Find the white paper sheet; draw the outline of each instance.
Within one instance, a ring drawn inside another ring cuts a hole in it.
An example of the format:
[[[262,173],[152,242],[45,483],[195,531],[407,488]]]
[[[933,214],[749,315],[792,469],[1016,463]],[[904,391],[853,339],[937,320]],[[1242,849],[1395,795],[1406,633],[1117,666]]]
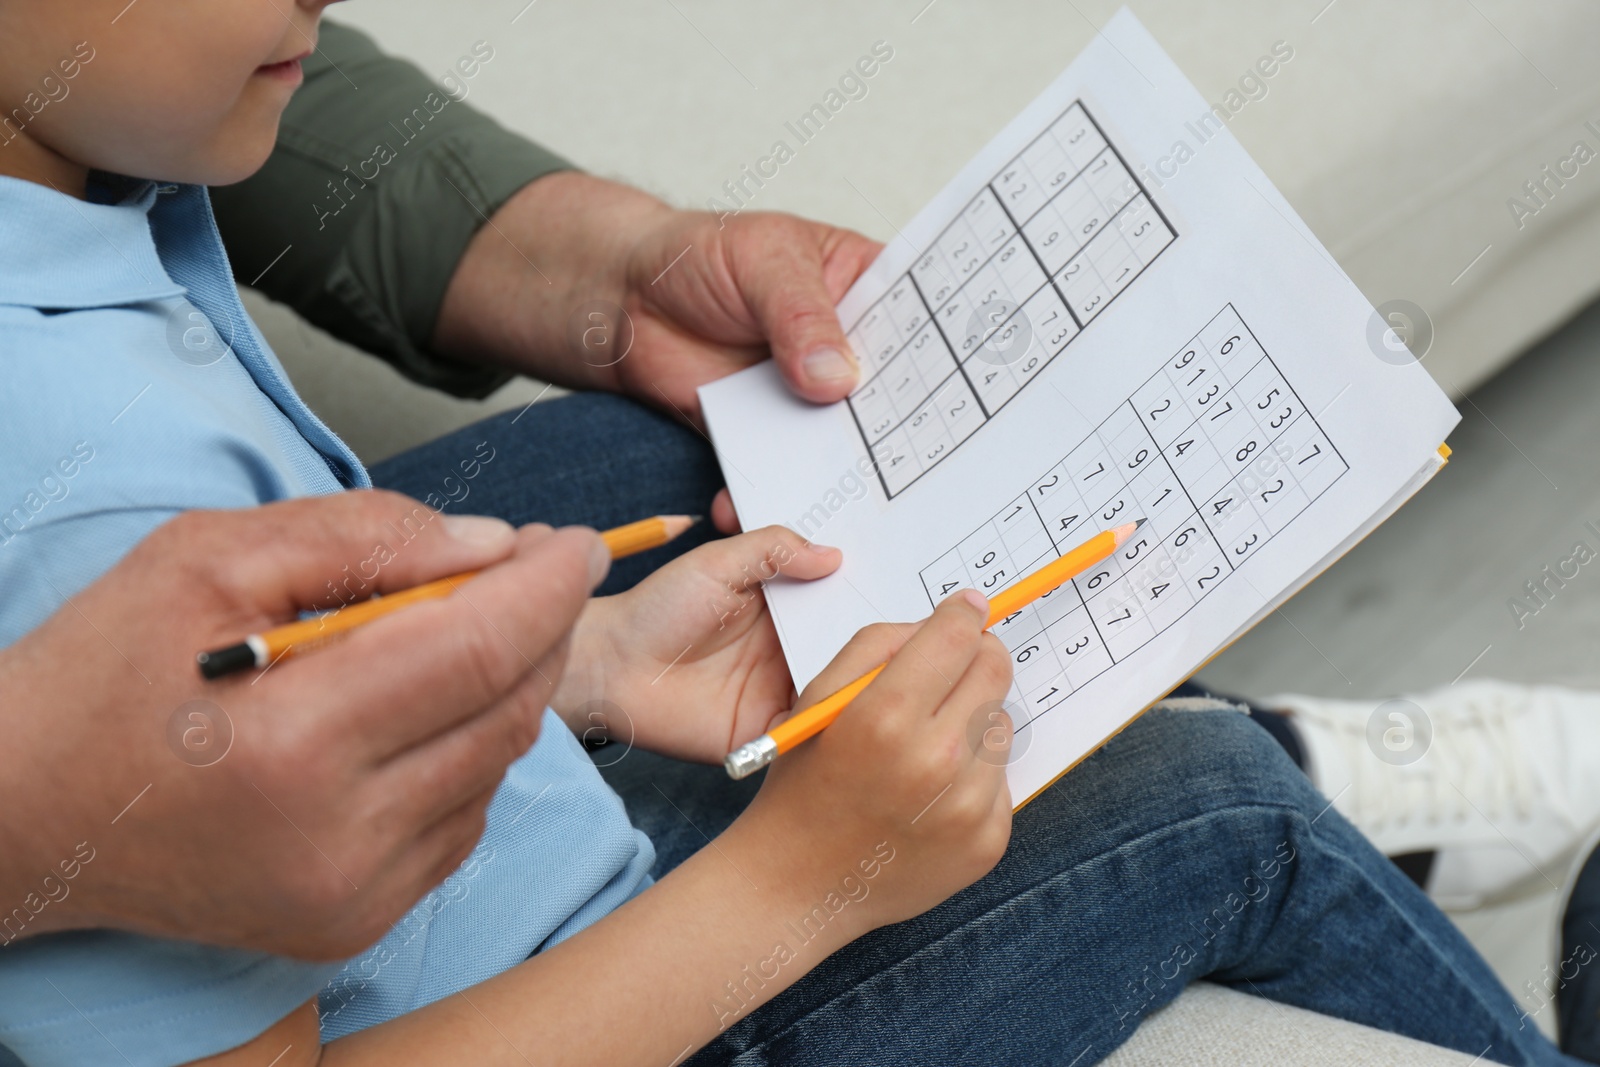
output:
[[[1184,678],[1393,511],[1439,467],[1437,449],[1459,417],[1427,373],[1386,346],[1373,309],[1132,13],[1122,10],[1072,64],[921,211],[843,299],[838,310],[863,363],[863,381],[849,401],[821,409],[790,397],[766,364],[703,388],[700,398],[744,528],[779,522],[846,553],[840,572],[816,583],[773,582],[766,590],[794,677],[803,687],[864,624],[922,618],[944,594],[969,584],[990,595],[1104,528],[1141,516],[1150,523],[1121,554],[995,628],[1012,652],[1018,676],[1006,704],[1019,728],[1008,773],[1015,801],[1024,802]]]

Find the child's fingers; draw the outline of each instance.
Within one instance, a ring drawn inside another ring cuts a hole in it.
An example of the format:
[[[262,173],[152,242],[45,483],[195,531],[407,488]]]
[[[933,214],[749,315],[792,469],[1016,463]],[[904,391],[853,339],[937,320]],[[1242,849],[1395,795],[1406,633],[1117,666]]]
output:
[[[741,526],[727,487],[718,492],[711,505],[710,514],[713,525],[720,533],[731,534],[740,532]]]
[[[909,712],[926,715],[937,709],[946,701],[977,655],[988,614],[987,601],[973,590],[960,590],[939,604],[933,614],[889,661],[883,672],[864,692],[861,699],[884,703],[883,711],[890,714]]]
[[[935,712],[933,722],[933,750],[959,754],[960,776],[964,797],[957,799],[972,812],[989,812],[995,790],[1004,779],[1014,735],[1014,721],[1001,702],[1011,683],[1010,658],[1003,645],[991,635],[983,634],[971,664]]]
[[[985,860],[989,869],[999,862],[1009,843],[1014,820],[1013,803],[1008,781],[1004,773],[995,775],[996,787],[988,814],[975,838],[974,843]]]
[[[799,697],[796,708],[804,708],[814,704],[875,668],[887,662],[923,624],[919,623],[898,624],[881,623],[868,626],[859,631],[834,658],[806,687]]]
[[[779,575],[804,580],[812,580],[833,573],[842,561],[842,553],[836,548],[812,544],[784,526],[773,525],[710,543],[697,551],[713,553],[716,559],[715,569],[719,577],[728,582],[753,588]]]
[[[772,559],[778,562],[779,572],[785,576],[805,580],[810,580],[826,576],[837,570],[843,560],[843,553],[837,548],[808,541],[793,531],[780,525],[773,525],[757,531],[752,536],[769,538],[772,546]]]
[[[1002,642],[990,632],[979,636],[976,652],[963,675],[934,714],[940,721],[950,723],[953,728],[961,728],[976,716],[990,710],[1010,714],[998,706],[1011,687],[1013,668],[1010,654]]]
[[[949,793],[940,801],[947,807],[942,816],[976,832],[996,830],[995,817],[998,795],[1009,797],[1005,772],[1013,735],[1013,724],[1000,702],[1011,684],[1010,658],[1003,645],[990,634],[982,634],[971,662],[936,710],[921,749],[933,756],[932,771],[948,776]],[[1003,851],[1005,834],[1001,832],[994,843]],[[987,855],[988,846],[978,850]]]
[[[996,792],[993,815],[996,823],[1004,829],[1005,836],[1009,838],[1010,831],[1014,817],[1014,803],[1010,792],[1008,779],[1002,773],[999,777],[998,788]]]

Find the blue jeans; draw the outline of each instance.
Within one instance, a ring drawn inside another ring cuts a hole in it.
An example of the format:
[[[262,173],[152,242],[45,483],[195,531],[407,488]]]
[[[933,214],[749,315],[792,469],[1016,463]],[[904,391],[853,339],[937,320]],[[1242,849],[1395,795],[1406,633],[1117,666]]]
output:
[[[607,595],[625,590],[668,560],[716,536],[709,522],[710,503],[724,483],[709,442],[695,432],[654,411],[609,394],[585,392],[494,416],[377,464],[369,470],[375,485],[425,499],[432,495],[441,510],[452,513],[496,515],[518,525],[537,521],[556,526],[579,524],[604,530],[656,514],[694,514],[708,517],[667,546],[616,562],[598,592]]]
[[[860,937],[753,1012],[743,1013],[735,994],[710,1010],[731,1021],[721,1036],[690,1059],[690,1064],[1090,1064],[1128,1039],[1139,1022],[1198,978],[1507,1064],[1574,1064],[1541,1035],[1450,921],[1319,794],[1273,739],[1236,710],[1149,712],[1018,813],[1010,846],[995,871],[922,916]],[[375,467],[375,483],[425,497],[484,441],[495,451],[451,510],[498,514],[510,520],[611,526],[657,512],[703,512],[721,482],[710,448],[696,433],[614,396],[577,395],[485,421]],[[657,848],[659,876],[731,824],[756,791],[760,778],[733,783],[718,769],[607,747],[595,759]],[[710,533],[701,527],[694,539],[620,565],[607,583],[620,589]]]

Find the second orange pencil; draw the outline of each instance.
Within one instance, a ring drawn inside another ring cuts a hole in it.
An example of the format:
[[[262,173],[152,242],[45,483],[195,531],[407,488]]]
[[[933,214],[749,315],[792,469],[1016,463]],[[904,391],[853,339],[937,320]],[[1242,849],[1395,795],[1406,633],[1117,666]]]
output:
[[[213,679],[251,668],[262,668],[284,657],[307,650],[327,640],[411,604],[450,595],[456,588],[479,573],[475,570],[453,575],[397,592],[355,603],[333,611],[250,635],[235,645],[199,653],[196,661],[204,678]],[[656,516],[602,532],[601,536],[614,561],[670,542],[699,520],[696,516]]]
[[[730,777],[740,779],[767,765],[778,755],[789,750],[825,729],[884,669],[887,664],[879,666],[815,704],[793,715],[767,733],[729,754],[723,763]],[[985,625],[987,629],[1060,586],[1066,581],[1110,556],[1145,522],[1141,519],[1099,534],[1004,589],[990,600],[990,615]]]

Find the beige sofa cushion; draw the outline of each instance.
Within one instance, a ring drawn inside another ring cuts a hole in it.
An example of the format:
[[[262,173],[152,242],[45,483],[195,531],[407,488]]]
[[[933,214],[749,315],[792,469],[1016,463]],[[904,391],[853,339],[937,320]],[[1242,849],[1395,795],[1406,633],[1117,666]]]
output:
[[[1274,1002],[1205,982],[1191,984],[1178,999],[1146,1020],[1125,1045],[1103,1061],[1106,1067],[1312,1067],[1469,1067],[1482,1060],[1395,1035]]]

